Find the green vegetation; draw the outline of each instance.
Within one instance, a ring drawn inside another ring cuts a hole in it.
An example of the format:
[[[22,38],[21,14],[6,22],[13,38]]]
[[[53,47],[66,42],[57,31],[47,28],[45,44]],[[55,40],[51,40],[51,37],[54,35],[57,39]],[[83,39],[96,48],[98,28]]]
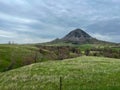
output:
[[[29,61],[30,61],[30,57],[32,59],[34,57],[35,51],[38,49],[36,47],[28,45],[27,46],[25,45],[0,45],[0,71],[5,71],[10,69],[15,68],[26,65],[26,64],[33,63],[31,62],[27,62],[26,60],[28,60],[27,58],[29,58],[29,60]]]
[[[90,44],[74,45],[60,45],[62,44],[56,45],[37,45],[8,45],[2,44],[4,45],[0,45],[0,72],[5,71],[6,71],[23,66],[38,62],[42,62],[50,60],[58,60],[63,59],[72,58],[84,55],[91,56],[109,57],[114,58],[119,58],[120,60],[120,47],[118,46],[112,45],[114,46],[110,45]]]
[[[81,57],[70,59],[54,61],[50,61],[39,63],[33,64],[9,71],[1,73],[0,74],[0,90],[59,90],[59,83],[60,75],[62,78],[62,90],[120,90],[120,59],[107,58],[101,57],[96,57],[88,56],[90,57],[83,56]]]
[[[81,51],[83,55],[92,56],[99,56],[112,58],[116,58],[120,59],[120,46],[119,45],[115,45],[114,43],[114,45],[110,44],[82,44],[84,45],[79,45],[77,48]]]
[[[43,46],[27,45],[9,45],[5,44],[7,45],[0,45],[0,72],[6,71],[16,68],[27,65],[34,63],[47,61],[50,60],[57,60],[61,59],[61,60],[63,59],[76,57],[80,56],[80,52],[77,49],[66,46]]]

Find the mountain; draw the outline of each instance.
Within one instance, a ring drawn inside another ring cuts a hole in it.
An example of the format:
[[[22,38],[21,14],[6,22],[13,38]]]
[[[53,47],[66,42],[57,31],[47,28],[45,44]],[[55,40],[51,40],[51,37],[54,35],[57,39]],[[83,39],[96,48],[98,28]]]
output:
[[[108,45],[114,45],[117,43],[114,43],[106,41],[99,40],[91,36],[87,33],[81,29],[76,29],[74,30],[73,30],[66,35],[62,38],[60,39],[58,38],[50,42],[44,43],[39,44],[42,45],[49,45],[62,46],[62,45],[64,46],[68,46],[71,45],[69,46],[73,45],[74,47],[74,45],[89,44],[96,44],[105,45],[103,44]]]
[[[94,38],[87,33],[81,29],[76,29],[72,31],[62,38],[60,39],[56,39],[51,42],[48,43],[51,43],[55,44],[62,43],[69,44],[67,43],[72,44],[99,44],[103,43],[101,44],[105,43],[109,43],[111,42],[102,41],[95,38]]]
[[[82,30],[80,29],[76,29],[74,30],[69,33],[64,37],[60,40],[71,42],[78,43],[84,43],[89,41],[93,39],[91,36]]]

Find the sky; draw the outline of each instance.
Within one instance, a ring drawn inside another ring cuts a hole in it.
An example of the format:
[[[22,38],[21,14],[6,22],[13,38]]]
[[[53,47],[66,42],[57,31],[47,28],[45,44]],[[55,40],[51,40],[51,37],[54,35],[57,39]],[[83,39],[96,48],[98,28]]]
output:
[[[36,43],[47,42],[55,39],[64,37],[67,33],[77,28],[83,29],[85,31],[95,38],[107,41],[120,43],[120,0],[0,0],[0,43],[7,43],[10,41],[12,41],[16,43]]]

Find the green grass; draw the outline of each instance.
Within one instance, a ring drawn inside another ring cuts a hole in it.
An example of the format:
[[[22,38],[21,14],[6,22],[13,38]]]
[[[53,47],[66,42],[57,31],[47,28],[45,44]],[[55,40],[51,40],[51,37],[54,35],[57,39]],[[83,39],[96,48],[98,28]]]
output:
[[[79,45],[78,48],[83,51],[86,50],[93,48],[99,45],[89,44],[82,44],[84,45]]]
[[[100,57],[89,57],[84,56],[76,58],[63,60],[54,61],[50,61],[39,63],[33,64],[9,71],[1,73],[0,74],[0,90],[59,90],[59,81],[60,75],[62,78],[62,90],[120,90],[120,59],[116,59]]]
[[[22,64],[21,66],[24,57],[27,56],[25,57],[29,56],[34,53],[35,50],[37,50],[37,48],[33,46],[27,45],[12,45],[2,44],[4,45],[0,44],[0,72],[5,70],[11,63],[11,61],[13,61],[14,59],[15,63],[15,64],[13,68],[16,68],[22,66]]]

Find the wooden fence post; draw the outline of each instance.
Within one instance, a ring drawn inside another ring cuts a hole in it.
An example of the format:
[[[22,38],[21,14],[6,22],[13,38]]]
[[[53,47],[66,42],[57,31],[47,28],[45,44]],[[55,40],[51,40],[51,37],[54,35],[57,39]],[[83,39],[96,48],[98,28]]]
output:
[[[62,77],[60,75],[60,90],[62,90]]]

